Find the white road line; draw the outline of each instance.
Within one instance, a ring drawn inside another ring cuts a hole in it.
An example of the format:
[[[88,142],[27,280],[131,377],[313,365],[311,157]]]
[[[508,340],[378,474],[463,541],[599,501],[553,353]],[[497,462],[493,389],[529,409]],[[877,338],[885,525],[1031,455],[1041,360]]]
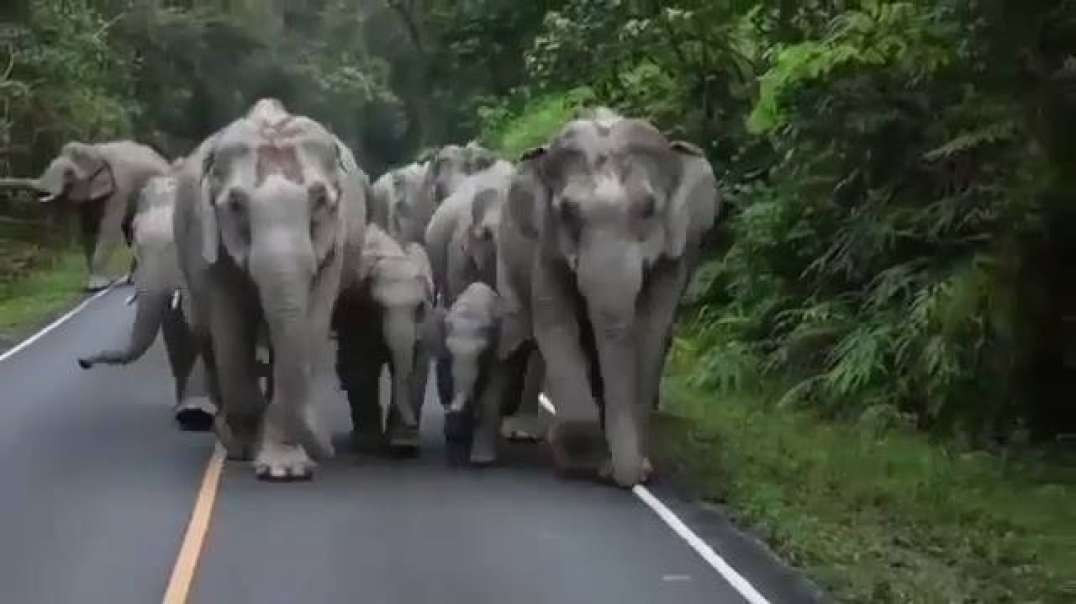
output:
[[[666,506],[658,499],[643,485],[637,485],[631,490],[635,495],[661,518],[675,533],[683,539],[733,587],[746,599],[752,604],[769,604],[768,600],[757,591],[751,584],[720,556],[704,541],[688,527]]]
[[[646,505],[714,569],[751,604],[771,604],[754,587],[678,517],[643,485],[636,485],[632,490],[633,494]],[[539,393],[539,404],[552,414],[556,415],[556,409],[545,393]]]
[[[74,308],[48,325],[44,328],[7,351],[0,355],[0,362],[4,361],[30,345],[48,333],[61,325],[86,308],[92,302],[108,293],[118,284],[123,282],[123,280],[117,280],[105,288],[86,299]]]

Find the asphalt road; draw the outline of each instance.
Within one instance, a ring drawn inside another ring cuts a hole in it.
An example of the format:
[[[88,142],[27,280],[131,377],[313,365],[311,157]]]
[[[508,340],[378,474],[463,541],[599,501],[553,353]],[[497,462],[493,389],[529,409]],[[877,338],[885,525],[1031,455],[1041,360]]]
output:
[[[656,515],[628,492],[584,481],[557,479],[543,446],[511,444],[500,467],[481,470],[447,467],[441,451],[439,405],[426,401],[422,457],[406,460],[354,455],[347,447],[346,403],[329,375],[319,389],[319,402],[337,433],[338,457],[321,466],[313,482],[282,484],[258,482],[245,464],[226,463],[189,601],[201,603],[291,602],[436,603],[741,603],[745,599]],[[159,603],[176,559],[213,443],[210,435],[178,432],[171,421],[171,383],[160,342],[137,365],[81,371],[74,361],[79,354],[124,342],[133,310],[123,305],[128,287],[105,294],[55,330],[0,363],[0,465],[8,476],[0,497],[0,601],[15,603]],[[772,602],[800,602],[812,599],[795,576],[716,516],[681,501],[669,501],[671,506]]]

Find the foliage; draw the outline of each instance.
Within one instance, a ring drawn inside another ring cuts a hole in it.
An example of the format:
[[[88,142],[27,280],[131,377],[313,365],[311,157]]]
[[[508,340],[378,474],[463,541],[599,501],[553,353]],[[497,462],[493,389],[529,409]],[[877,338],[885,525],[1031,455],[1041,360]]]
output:
[[[908,427],[908,420],[888,406],[871,407],[860,422],[845,425],[822,421],[807,412],[773,407],[774,392],[716,396],[685,384],[683,374],[698,358],[681,349],[678,365],[664,386],[671,416],[657,417],[659,460],[667,470],[692,483],[697,493],[757,532],[781,557],[804,569],[835,602],[942,602],[1070,602],[1076,593],[1076,549],[1072,548],[1076,518],[1071,504],[1074,480],[1071,452],[1066,462],[1063,451],[1015,451],[1007,458],[958,451],[928,441]]]

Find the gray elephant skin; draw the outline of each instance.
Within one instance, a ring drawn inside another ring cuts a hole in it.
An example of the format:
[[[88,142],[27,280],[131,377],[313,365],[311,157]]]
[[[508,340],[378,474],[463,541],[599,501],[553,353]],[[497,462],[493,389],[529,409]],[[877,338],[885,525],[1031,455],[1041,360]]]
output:
[[[337,334],[337,371],[350,404],[355,442],[359,450],[376,450],[385,445],[396,454],[412,454],[418,451],[418,425],[426,388],[432,341],[429,322],[432,318],[433,292],[432,273],[423,246],[413,243],[402,246],[375,225],[368,225],[358,273],[343,276],[346,284],[334,310],[333,327]],[[391,378],[391,401],[386,418],[381,408],[380,375],[384,365],[389,367]]]
[[[373,216],[383,213],[391,217],[385,226],[388,233],[403,243],[424,243],[426,228],[434,213],[442,202],[459,188],[468,176],[486,170],[497,161],[492,152],[472,142],[465,146],[449,145],[437,149],[421,171],[421,179],[416,192],[414,186],[418,173],[410,172],[401,178],[403,183],[410,183],[396,190],[387,212],[374,211]]]
[[[178,174],[175,232],[181,268],[190,291],[193,329],[208,359],[210,391],[219,408],[213,428],[232,459],[253,459],[256,475],[268,479],[302,479],[312,477],[316,459],[332,457],[334,450],[311,400],[313,375],[326,365],[332,310],[341,290],[341,275],[357,272],[363,245],[370,181],[356,163],[351,151],[317,121],[288,113],[280,102],[263,98],[250,111],[206,140],[184,163]],[[272,394],[266,397],[258,381],[257,341],[261,328],[267,331],[272,360]]]
[[[372,188],[372,196],[368,210],[368,222],[377,226],[398,240],[406,241],[405,233],[412,233],[414,229],[411,224],[412,208],[416,207],[418,197],[421,191],[427,168],[428,162],[410,164],[385,173],[374,182]]]
[[[126,232],[129,240],[129,227],[136,210],[138,195],[150,178],[167,175],[171,166],[156,152],[147,146],[126,140],[94,144],[71,142],[66,144],[37,181],[40,202],[65,202],[76,208],[80,218],[80,231],[89,271],[86,287],[91,291],[105,288],[111,282],[105,273],[109,259]]]
[[[132,242],[138,267],[134,274],[135,296],[137,307],[129,341],[123,349],[102,351],[79,359],[80,366],[87,370],[97,364],[125,365],[140,359],[156,339],[158,332],[162,332],[167,355],[174,380],[175,399],[174,416],[182,429],[202,431],[210,428],[216,409],[205,394],[204,371],[199,352],[184,311],[182,293],[185,289],[179,268],[173,231],[173,219],[175,196],[175,179],[171,177],[154,177],[148,181],[139,196],[137,211],[132,221]],[[189,392],[188,383],[192,380],[197,383]]]
[[[599,111],[592,117],[570,122],[549,145],[527,153],[518,166],[501,223],[498,252],[498,292],[505,307],[497,355],[505,360],[535,341],[546,364],[546,386],[558,412],[549,436],[557,466],[569,472],[597,470],[625,488],[646,481],[652,469],[646,455],[649,416],[658,388],[678,303],[698,260],[701,239],[714,223],[719,199],[713,170],[697,147],[669,140],[647,122]]]

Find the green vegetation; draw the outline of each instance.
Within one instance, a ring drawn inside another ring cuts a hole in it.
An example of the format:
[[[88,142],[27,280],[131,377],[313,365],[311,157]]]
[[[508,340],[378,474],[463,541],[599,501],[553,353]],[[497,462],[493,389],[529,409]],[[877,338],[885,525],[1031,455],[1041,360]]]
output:
[[[1057,438],[1076,429],[1076,0],[838,0],[288,0],[48,0],[17,3],[12,24],[0,25],[0,174],[33,175],[66,139],[132,136],[179,156],[260,96],[271,95],[333,127],[374,175],[430,146],[476,138],[510,158],[545,140],[581,108],[601,105],[651,120],[671,136],[704,148],[720,176],[724,202],[722,222],[684,305],[678,365],[667,404],[698,421],[685,441],[671,433],[663,449],[708,496],[720,500],[843,599],[859,601],[1071,601],[1073,580],[1072,461]],[[0,246],[0,270],[30,271],[37,248]],[[65,287],[41,275],[1,286],[0,296]],[[66,243],[33,242],[63,256]]]
[[[86,265],[83,255],[73,250],[56,254],[26,273],[20,278],[0,283],[0,350],[18,342],[52,318],[69,309],[74,303],[85,295],[82,288],[85,282]]]
[[[1076,594],[1076,511],[1072,505],[1076,468],[1043,462],[1041,451],[1016,453],[1005,459],[930,443],[897,418],[873,415],[848,424],[822,421],[809,412],[781,408],[775,404],[779,393],[724,394],[720,396],[691,386],[683,375],[673,375],[665,384],[669,413],[692,419],[691,423],[662,421],[659,459],[668,471],[693,484],[700,498],[720,503],[741,522],[753,528],[784,558],[801,567],[839,602],[1071,602]]]

